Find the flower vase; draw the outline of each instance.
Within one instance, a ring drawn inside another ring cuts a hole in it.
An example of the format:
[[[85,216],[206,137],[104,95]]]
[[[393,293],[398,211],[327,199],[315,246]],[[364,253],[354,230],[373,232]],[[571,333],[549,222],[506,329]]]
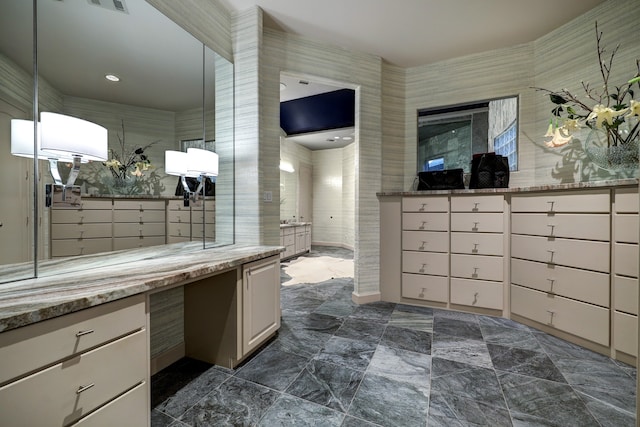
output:
[[[113,176],[109,188],[111,194],[116,195],[136,195],[139,191],[137,180],[135,177],[117,177]]]
[[[637,117],[633,116],[627,118],[624,123],[619,126],[617,130],[620,139],[615,139],[614,135],[607,133],[615,130],[608,130],[593,127],[588,134],[584,143],[584,151],[589,160],[594,164],[603,169],[611,171],[631,170],[638,168],[640,142],[637,130]],[[632,131],[632,135],[628,134]]]

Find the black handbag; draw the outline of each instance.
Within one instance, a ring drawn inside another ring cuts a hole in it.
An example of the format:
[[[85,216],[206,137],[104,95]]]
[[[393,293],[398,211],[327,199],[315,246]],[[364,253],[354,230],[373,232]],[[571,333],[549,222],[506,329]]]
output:
[[[507,188],[509,183],[509,165],[508,158],[497,154],[493,153],[483,153],[473,155],[471,165],[471,174],[469,186],[470,189],[489,188]]]
[[[210,177],[205,177],[205,196],[215,196],[215,184],[208,178]],[[186,181],[190,191],[193,192],[198,188],[199,184],[197,178],[189,177],[185,177]],[[179,177],[175,192],[175,196],[183,196],[184,192],[184,189],[180,178]]]
[[[464,189],[463,168],[453,169],[437,171],[418,172],[418,184],[417,191],[430,190],[439,190]]]

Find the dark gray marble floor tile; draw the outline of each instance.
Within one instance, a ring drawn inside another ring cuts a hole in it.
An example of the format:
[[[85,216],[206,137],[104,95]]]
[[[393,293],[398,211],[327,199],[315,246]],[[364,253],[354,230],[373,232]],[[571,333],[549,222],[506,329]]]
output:
[[[381,426],[378,424],[370,423],[370,422],[357,418],[347,415],[345,418],[341,427],[376,427]]]
[[[340,299],[330,299],[325,302],[314,310],[314,314],[315,313],[323,314],[343,318],[352,315],[357,306],[356,304],[349,299],[345,297]]]
[[[452,394],[436,392],[432,392],[430,398],[429,421],[429,427],[433,424],[438,425],[447,425],[445,424],[437,424],[436,420],[441,419],[455,420],[459,422],[459,425],[476,425],[496,427],[509,427],[512,425],[509,412],[505,407],[498,407]]]
[[[429,316],[433,316],[434,310],[433,308],[429,307],[415,306],[403,304],[397,304],[395,308],[395,312],[401,312],[410,313],[421,314]]]
[[[544,353],[528,350],[516,348],[512,348],[491,344],[487,344],[488,349],[495,369],[497,370],[510,372],[563,383],[567,382],[561,373],[548,356]]]
[[[635,427],[635,408],[628,410],[621,409],[621,405],[610,404],[611,396],[603,396],[606,398],[602,400],[600,396],[590,390],[586,390],[581,388],[575,388],[579,395],[585,403],[589,410],[600,423],[604,427]]]
[[[525,325],[512,320],[500,317],[488,316],[478,316],[478,319],[480,326],[489,326],[506,327],[508,328],[531,332],[531,328]]]
[[[314,357],[317,360],[328,362],[362,371],[366,370],[378,344],[362,341],[339,337],[332,337],[326,344],[324,348]]]
[[[303,314],[286,312],[286,310],[283,310],[282,315],[282,324],[293,330],[305,330],[332,334],[343,324],[343,319],[323,314],[313,313]]]
[[[214,368],[211,368],[187,384],[163,402],[157,405],[155,409],[177,419],[183,414],[192,406],[225,381],[229,379],[231,376]]]
[[[185,387],[191,382],[197,379],[198,376],[206,372],[213,366],[212,364],[196,360],[188,357],[184,357],[157,373],[151,377],[151,408],[154,408],[172,396],[177,392]]]
[[[416,330],[433,333],[433,316],[420,313],[415,313],[400,311],[396,309],[393,313],[389,321],[388,325],[403,328]]]
[[[431,389],[432,393],[437,392],[448,395],[455,395],[462,398],[480,402],[500,408],[506,408],[502,391],[494,370],[439,358],[434,356],[432,359],[431,382]]]
[[[290,329],[287,325],[282,325],[275,341],[269,346],[275,349],[305,357],[311,357],[318,353],[320,350],[332,336],[331,334],[301,329]]]
[[[235,376],[250,381],[281,391],[287,388],[303,369],[309,358],[287,353],[274,348],[267,348],[262,351],[245,365],[239,369]]]
[[[533,334],[528,330],[517,329],[503,326],[483,324],[481,320],[481,331],[486,342],[499,345],[543,352],[543,349]]]
[[[151,427],[177,427],[180,422],[169,416],[156,410],[151,410]]]
[[[375,302],[372,303],[361,305],[356,308],[351,316],[353,318],[376,321],[379,322],[388,322],[396,305],[395,303],[383,302]]]
[[[353,398],[363,376],[363,372],[337,365],[316,360],[310,362],[292,384],[286,389],[286,393],[299,397],[304,399],[342,412],[346,412]]]
[[[635,379],[637,375],[637,371],[636,367],[634,367],[620,361],[614,360],[611,361],[614,363],[629,375],[634,379]]]
[[[379,345],[376,350],[370,364],[367,372],[373,374],[393,379],[397,381],[414,383],[429,388],[431,367],[431,356],[425,354]]]
[[[427,426],[430,427],[475,427],[478,426],[470,423],[466,423],[454,418],[445,417],[441,416],[433,415],[429,415]]]
[[[367,320],[363,320],[351,318],[347,318],[340,328],[335,332],[335,336],[365,341],[375,343],[379,342],[385,330],[385,326],[383,324]]]
[[[402,382],[368,373],[364,378],[347,414],[385,426],[424,427],[426,424],[429,401],[429,392],[427,388],[420,387],[410,383]]]
[[[478,340],[483,340],[483,336],[479,325],[477,321],[470,321],[434,316],[433,332],[436,338],[441,335],[446,335]]]
[[[440,358],[486,368],[494,368],[491,359],[486,343],[475,339],[470,339],[462,337],[445,335],[434,335],[431,354]]]
[[[257,425],[261,427],[273,427],[282,426],[303,427],[307,426],[322,427],[340,427],[344,419],[344,414],[316,404],[288,395],[282,395],[269,409]]]
[[[419,331],[396,327],[394,326],[387,326],[380,343],[386,346],[396,348],[427,354],[431,354],[432,334],[428,332]]]
[[[532,330],[534,335],[543,348],[555,362],[557,356],[564,357],[569,357],[588,360],[608,361],[610,359],[603,355],[596,353],[585,348],[561,339],[545,333],[543,332]]]
[[[473,323],[478,323],[478,319],[480,316],[470,313],[463,312],[443,309],[433,309],[434,318],[443,318],[459,320],[465,321]]]
[[[534,418],[543,425],[576,426],[599,426],[598,422],[588,410],[585,404],[573,389],[567,384],[504,372],[497,373],[506,400],[510,410]],[[514,425],[524,425],[525,419],[516,423],[514,418]],[[530,420],[526,422],[534,422]]]
[[[281,309],[291,312],[304,313],[311,312],[323,304],[327,300],[314,297],[309,297],[299,296],[292,293],[288,293],[281,297]]]
[[[248,381],[232,377],[186,412],[179,420],[191,426],[213,427],[228,426],[255,426],[273,404],[280,397],[281,393]]]

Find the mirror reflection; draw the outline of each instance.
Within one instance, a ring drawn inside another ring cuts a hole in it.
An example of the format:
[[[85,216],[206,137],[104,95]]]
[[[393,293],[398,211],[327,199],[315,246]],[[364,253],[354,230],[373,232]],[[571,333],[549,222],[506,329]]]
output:
[[[37,243],[39,259],[44,260],[185,241],[204,241],[206,245],[233,244],[233,221],[223,216],[232,213],[233,121],[233,66],[143,0],[128,0],[120,2],[88,2],[84,0],[38,1],[38,109],[82,119],[108,129],[108,160],[82,164],[75,184],[80,187],[82,201],[79,207],[44,206],[44,186],[52,181],[46,161],[39,161],[37,242],[25,226],[16,231],[16,227],[1,228],[0,265],[33,261],[31,248]],[[12,107],[20,101],[33,99],[31,30],[32,14],[31,1],[3,0],[1,19],[0,65],[14,73],[2,73],[0,87],[11,89],[0,93],[0,107],[4,101]],[[219,153],[219,177],[206,184],[207,196],[185,207],[178,177],[165,173],[165,150],[186,151],[191,146]],[[0,133],[2,140],[1,164],[10,163],[15,171],[2,168],[9,178],[4,182],[15,182],[17,177],[33,175],[33,160],[11,156],[8,149],[10,137],[8,122],[14,117],[32,119],[30,105],[24,101],[17,111],[1,112]],[[22,203],[8,206],[10,213],[1,215],[33,223],[29,183],[21,181],[14,191],[26,200]],[[63,179],[70,171],[70,165],[61,161],[60,169]],[[2,274],[0,281],[12,280],[16,277]],[[24,247],[16,251],[15,242],[23,242]],[[7,228],[12,230],[12,238],[5,238]],[[218,194],[229,207],[221,207]]]

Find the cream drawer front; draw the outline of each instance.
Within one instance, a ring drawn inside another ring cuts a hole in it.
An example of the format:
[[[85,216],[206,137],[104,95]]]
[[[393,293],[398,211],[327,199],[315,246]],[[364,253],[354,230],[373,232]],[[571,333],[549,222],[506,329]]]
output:
[[[638,314],[638,279],[618,276],[614,276],[614,309],[620,311],[636,315]]]
[[[502,256],[504,252],[504,235],[501,233],[498,234],[478,233],[453,232],[451,235],[451,252],[454,253],[470,254],[491,255],[495,255]]]
[[[447,276],[449,272],[449,256],[445,253],[417,252],[403,251],[402,256],[403,272],[409,273]]]
[[[184,202],[183,198],[178,200],[169,200],[167,203],[167,209],[169,212],[173,211],[186,212],[190,212],[190,207],[188,206],[184,206]]]
[[[621,275],[634,277],[638,277],[638,260],[639,253],[637,244],[614,243],[614,273]]]
[[[73,224],[96,223],[112,223],[112,209],[106,210],[68,210],[56,209],[51,211],[51,220],[52,224]]]
[[[163,245],[167,242],[165,236],[149,236],[147,237],[119,237],[113,239],[114,250],[131,249],[136,248],[154,246],[159,245]]]
[[[504,212],[504,197],[501,195],[481,195],[483,196],[474,195],[472,196],[452,196],[451,201],[451,212]]]
[[[284,246],[288,246],[296,244],[295,243],[295,235],[293,234],[288,234],[284,236]]]
[[[417,275],[404,273],[402,276],[402,297],[407,298],[425,300],[439,302],[447,302],[449,297],[448,277]]]
[[[451,276],[461,278],[502,281],[503,277],[504,261],[503,257],[493,256],[471,255],[451,254]]]
[[[403,230],[434,231],[449,231],[449,215],[446,213],[403,213]]]
[[[13,409],[3,414],[3,424],[20,426],[62,426],[74,421],[125,391],[146,380],[147,370],[146,331],[143,330],[110,343],[0,388],[0,407]],[[88,388],[80,392],[82,386]]]
[[[637,356],[638,340],[638,321],[637,316],[616,312],[614,315],[614,346],[617,351],[621,351],[632,356]]]
[[[67,256],[75,256],[80,255],[93,254],[112,250],[112,237],[107,238],[85,239],[76,239],[54,240],[51,241],[52,249],[52,256],[56,257]]]
[[[114,231],[114,237],[122,237],[145,236],[164,236],[165,232],[165,223],[145,223],[141,224],[135,223],[116,223],[113,225]]]
[[[615,189],[614,199],[615,205],[615,212],[620,213],[639,213],[639,201],[638,190],[637,186],[632,188],[621,188]]]
[[[451,303],[454,304],[500,310],[503,308],[503,284],[501,283],[472,280],[457,278],[451,278]]]
[[[403,231],[402,236],[402,250],[419,251],[442,252],[449,252],[449,246],[448,233],[444,232],[414,231]]]
[[[602,306],[609,307],[609,274],[601,273],[542,263],[511,258],[511,283],[566,297]]]
[[[608,273],[610,271],[609,260],[609,242],[602,242],[560,239],[548,239],[544,237],[525,236],[512,234],[511,241],[511,251],[512,257],[531,260],[604,272]]]
[[[86,417],[73,424],[73,427],[113,427],[116,420],[126,420],[126,423],[131,426],[144,426],[148,425],[149,410],[150,404],[147,395],[147,383],[143,383]]]
[[[516,285],[511,285],[511,309],[513,313],[600,344],[609,346],[609,310],[604,308],[558,296],[552,297],[545,293],[521,287]]]
[[[290,227],[285,227],[280,229],[282,234],[283,233],[286,237],[286,235],[293,235],[295,232],[295,227],[288,226]]]
[[[514,195],[511,200],[511,212],[559,212],[594,213],[598,212],[605,213],[610,213],[610,198],[608,190],[597,190],[593,191],[565,192],[550,192],[542,194],[518,195]]]
[[[109,238],[112,234],[112,225],[110,221],[109,223],[98,223],[76,224],[54,224],[51,228],[51,239],[64,239],[97,238]]]
[[[165,211],[165,202],[156,200],[114,200],[114,210],[132,210],[139,211],[156,210]]]
[[[136,223],[159,222],[165,222],[165,212],[156,210],[139,211],[133,210],[121,210],[117,211],[114,211],[114,222],[116,223],[120,222],[121,223],[131,222]]]
[[[203,231],[207,239],[215,237],[215,224],[206,224],[206,227],[203,226],[203,224],[194,224],[192,227],[192,234],[194,239],[201,239],[203,235]]]
[[[504,225],[504,213],[451,213],[451,231],[480,232],[487,232],[502,233]]]
[[[639,235],[639,216],[636,214],[614,214],[614,241],[629,243],[638,243]]]
[[[0,340],[0,384],[27,373],[108,341],[144,327],[146,323],[144,294],[116,301],[1,333]]]
[[[445,197],[432,197],[428,198],[416,197],[406,197],[402,199],[402,208],[403,212],[448,212],[449,208],[449,204],[448,197],[444,196]]]
[[[79,210],[111,210],[113,204],[111,199],[93,199],[85,197],[81,199]]]
[[[610,220],[609,215],[603,214],[556,214],[552,215],[542,214],[529,214],[517,213],[511,215],[511,232],[517,234],[583,239],[609,241],[610,239]]]
[[[185,237],[189,238],[191,235],[191,225],[188,223],[168,223],[168,233],[170,236]]]
[[[190,212],[188,211],[177,211],[171,210],[173,211],[168,211],[168,216],[167,221],[170,223],[190,223],[191,221]]]

